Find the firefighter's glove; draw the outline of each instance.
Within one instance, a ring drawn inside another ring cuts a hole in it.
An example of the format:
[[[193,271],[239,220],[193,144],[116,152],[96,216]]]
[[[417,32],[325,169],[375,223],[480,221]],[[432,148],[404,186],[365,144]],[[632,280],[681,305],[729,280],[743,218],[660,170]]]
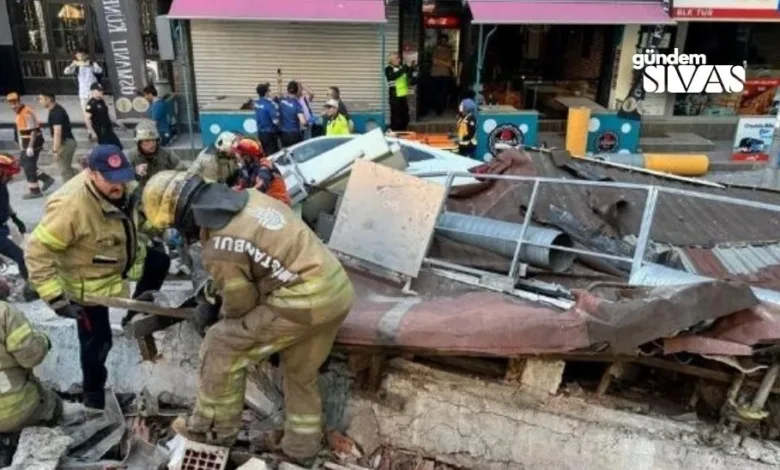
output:
[[[12,214],[10,218],[17,227],[20,233],[23,234],[27,233],[26,225],[24,224],[22,220],[18,218],[17,214]]]
[[[195,313],[191,319],[193,325],[200,336],[205,336],[205,333],[208,328],[219,320],[220,305],[214,305],[205,301],[199,301]]]
[[[79,321],[84,313],[83,308],[78,305],[70,302],[59,308],[55,309],[55,313],[60,317],[74,319]]]

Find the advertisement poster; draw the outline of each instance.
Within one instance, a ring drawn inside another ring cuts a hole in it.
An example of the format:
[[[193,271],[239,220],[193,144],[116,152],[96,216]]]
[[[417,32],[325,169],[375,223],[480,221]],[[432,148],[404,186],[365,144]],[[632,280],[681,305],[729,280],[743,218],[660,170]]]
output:
[[[777,91],[780,84],[780,78],[765,78],[763,79],[749,79],[745,82],[745,86],[740,98],[738,109],[738,114],[746,116],[767,115],[776,115],[778,108],[778,96]]]
[[[763,162],[768,161],[768,152],[771,146],[774,131],[775,117],[741,117],[738,122],[731,160],[736,161],[752,161]]]

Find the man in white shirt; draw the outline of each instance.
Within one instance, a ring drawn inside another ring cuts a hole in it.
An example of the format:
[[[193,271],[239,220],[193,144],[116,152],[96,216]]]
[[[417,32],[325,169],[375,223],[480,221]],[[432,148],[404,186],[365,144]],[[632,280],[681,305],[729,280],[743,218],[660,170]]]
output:
[[[95,62],[88,60],[88,53],[85,49],[81,48],[75,52],[75,60],[63,70],[64,74],[70,75],[77,74],[80,102],[83,110],[86,110],[87,103],[91,97],[91,86],[98,81],[97,75],[103,72],[101,67]],[[96,138],[90,132],[90,139]]]

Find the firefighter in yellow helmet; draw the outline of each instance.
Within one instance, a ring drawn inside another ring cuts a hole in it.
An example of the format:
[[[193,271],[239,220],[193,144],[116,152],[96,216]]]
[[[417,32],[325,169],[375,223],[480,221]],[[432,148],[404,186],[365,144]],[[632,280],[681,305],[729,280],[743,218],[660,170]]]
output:
[[[319,369],[329,355],[337,333],[352,304],[353,287],[345,271],[334,255],[287,205],[258,191],[233,191],[223,184],[207,184],[199,177],[166,170],[153,177],[144,190],[143,203],[148,220],[157,228],[175,227],[188,238],[199,237],[203,247],[202,261],[221,297],[221,319],[208,329],[202,345],[199,384],[196,406],[191,416],[174,421],[174,429],[189,439],[220,445],[232,445],[240,429],[247,367],[279,352],[284,376],[286,421],[280,445],[283,452],[298,463],[310,463],[319,451],[322,437],[322,409],[317,378]]]
[[[31,282],[40,296],[60,317],[76,319],[83,377],[84,406],[100,411],[105,407],[104,392],[107,376],[105,363],[112,344],[112,333],[107,307],[97,304],[91,296],[126,297],[129,293],[129,278],[137,281],[134,297],[160,289],[167,273],[169,260],[164,254],[162,259],[155,250],[148,252],[138,236],[139,211],[134,169],[119,147],[99,144],[88,156],[88,168],[71,179],[48,198],[44,215],[29,239],[25,256]]]
[[[27,426],[54,425],[61,415],[62,403],[54,392],[42,386],[32,372],[33,368],[42,362],[50,348],[50,342],[46,335],[35,330],[22,313],[5,302],[0,302],[0,433],[10,433],[18,431]]]

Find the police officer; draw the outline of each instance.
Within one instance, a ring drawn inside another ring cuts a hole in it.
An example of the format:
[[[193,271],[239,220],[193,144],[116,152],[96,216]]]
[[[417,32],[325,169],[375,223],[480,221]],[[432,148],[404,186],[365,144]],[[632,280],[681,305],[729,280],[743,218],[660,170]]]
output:
[[[5,302],[0,302],[0,378],[2,378],[0,390],[0,426],[0,433],[11,433],[19,431],[28,426],[55,425],[62,413],[62,401],[53,391],[42,386],[33,373],[33,368],[43,361],[51,347],[48,337],[34,328],[22,313]],[[0,461],[0,465],[5,466],[11,463]]]
[[[467,157],[474,158],[477,143],[476,136],[476,120],[477,106],[473,99],[467,98],[462,100],[459,106],[459,115],[457,123],[458,151],[459,154]]]
[[[113,130],[114,126],[124,129],[124,126],[115,122],[111,119],[108,106],[104,99],[104,90],[102,86],[99,82],[95,82],[90,87],[91,93],[91,97],[86,106],[85,112],[87,128],[97,137],[98,144],[113,145],[121,149],[123,148],[120,140]]]
[[[159,258],[156,251],[148,251],[138,237],[139,212],[134,169],[119,147],[99,144],[87,157],[88,168],[70,180],[47,199],[44,216],[31,235],[25,255],[31,282],[40,296],[59,316],[77,320],[85,407],[100,411],[105,407],[104,388],[107,377],[105,362],[112,345],[112,334],[107,307],[96,304],[90,297],[126,297],[129,292],[128,278],[138,280],[134,297],[140,296],[143,292],[160,289],[168,270],[167,258]]]
[[[384,69],[388,88],[388,96],[390,107],[391,119],[390,128],[394,131],[403,131],[407,130],[410,118],[409,116],[408,97],[410,81],[414,78],[414,69],[402,64],[400,57],[397,53],[393,53],[390,57],[388,66]]]
[[[282,98],[279,105],[280,117],[281,145],[286,148],[296,144],[303,140],[303,130],[307,125],[307,123],[303,109],[299,99],[300,87],[298,83],[294,81],[289,81],[287,88],[288,95]]]
[[[318,385],[318,370],[330,353],[337,333],[353,302],[353,287],[344,269],[334,255],[288,206],[258,191],[233,191],[223,185],[207,183],[181,172],[161,172],[150,180],[144,191],[143,204],[149,221],[158,228],[176,227],[186,237],[199,237],[203,247],[202,261],[220,295],[222,319],[208,329],[201,347],[198,398],[192,414],[173,423],[174,430],[191,440],[227,446],[234,444],[240,428],[246,382],[247,368],[279,351],[285,386],[285,426],[280,445],[286,455],[301,464],[310,464],[319,452],[322,438],[322,403]],[[272,450],[278,445],[276,439],[269,439]]]
[[[279,111],[276,103],[267,98],[270,86],[269,82],[258,85],[256,89],[259,98],[254,102],[255,115],[258,131],[258,138],[267,155],[272,155],[279,150],[278,139]]]

